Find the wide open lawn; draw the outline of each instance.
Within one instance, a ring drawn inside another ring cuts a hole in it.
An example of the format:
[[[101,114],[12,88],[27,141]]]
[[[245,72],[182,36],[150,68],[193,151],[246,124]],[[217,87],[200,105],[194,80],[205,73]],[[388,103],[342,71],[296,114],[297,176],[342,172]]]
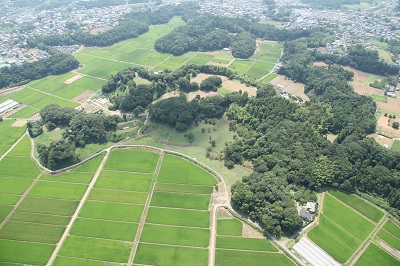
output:
[[[214,186],[218,181],[210,174],[198,166],[190,162],[178,157],[170,155],[164,155],[163,161],[159,175],[157,180],[160,182],[165,183],[190,184],[193,185],[201,185]]]
[[[175,265],[183,265],[200,266],[207,265],[208,261],[208,249],[190,248],[186,247],[166,246],[156,245],[152,244],[148,244],[140,243],[133,263],[141,264],[170,266]]]
[[[148,224],[145,224],[141,237],[140,242],[167,244],[186,246],[190,246],[201,247],[207,248],[209,244],[209,229],[204,229],[177,227]]]
[[[113,150],[110,155],[104,167],[105,170],[114,170],[121,171],[136,172],[149,173],[154,172],[160,155],[156,153],[148,151],[142,150]]]

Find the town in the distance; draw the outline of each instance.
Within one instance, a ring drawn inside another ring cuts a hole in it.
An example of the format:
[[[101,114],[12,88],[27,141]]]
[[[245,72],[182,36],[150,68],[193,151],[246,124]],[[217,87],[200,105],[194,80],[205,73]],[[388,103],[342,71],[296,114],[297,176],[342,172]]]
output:
[[[310,266],[398,266],[400,262],[400,2],[396,0],[0,0],[0,265],[93,266],[109,265],[278,266],[295,265]]]

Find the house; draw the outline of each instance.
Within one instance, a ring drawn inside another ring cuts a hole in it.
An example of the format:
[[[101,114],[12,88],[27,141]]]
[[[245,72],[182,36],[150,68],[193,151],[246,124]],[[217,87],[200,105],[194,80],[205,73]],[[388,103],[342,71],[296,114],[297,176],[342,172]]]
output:
[[[230,48],[224,48],[222,49],[226,52],[229,52],[230,50]]]
[[[307,202],[306,206],[307,210],[311,213],[315,213],[316,207],[316,203],[312,202]]]
[[[304,220],[305,221],[309,222],[312,221],[312,217],[311,213],[307,210],[302,209],[301,211],[300,209],[300,218]]]

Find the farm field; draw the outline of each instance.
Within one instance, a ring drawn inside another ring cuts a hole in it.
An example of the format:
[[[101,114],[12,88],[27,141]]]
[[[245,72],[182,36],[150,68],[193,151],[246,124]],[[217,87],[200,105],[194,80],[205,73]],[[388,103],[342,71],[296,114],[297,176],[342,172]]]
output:
[[[5,120],[2,122],[0,122],[0,133],[1,131],[0,138],[0,156],[2,156],[19,138],[25,133],[26,127],[27,126],[19,127],[13,126],[13,125],[15,121],[9,120]]]
[[[336,260],[341,263],[346,262],[361,245],[363,242],[376,226],[376,224],[366,219],[350,208],[328,194],[325,194],[324,199],[323,212],[320,216],[320,221],[318,226],[313,229],[308,233],[308,237],[316,244],[323,249]],[[347,202],[355,202],[355,206],[358,208],[366,203],[353,196],[354,197],[347,197],[347,195],[333,192]],[[375,216],[376,211],[370,210],[364,212],[377,219],[379,219],[379,215]],[[365,205],[367,209],[369,207]]]
[[[217,219],[216,257],[215,262],[215,266],[226,265],[266,265],[266,261],[270,265],[295,265],[290,259],[283,254],[277,252],[278,250],[271,242],[264,238],[259,234],[258,238],[250,238],[242,236],[243,225],[242,222],[234,218],[225,218]]]
[[[392,266],[399,265],[399,261],[395,258],[379,247],[372,243],[370,243],[367,249],[357,261],[354,265],[357,266],[370,266],[381,265]]]
[[[390,220],[387,220],[383,227],[376,235],[388,244],[398,250],[400,250],[400,228],[395,223]]]

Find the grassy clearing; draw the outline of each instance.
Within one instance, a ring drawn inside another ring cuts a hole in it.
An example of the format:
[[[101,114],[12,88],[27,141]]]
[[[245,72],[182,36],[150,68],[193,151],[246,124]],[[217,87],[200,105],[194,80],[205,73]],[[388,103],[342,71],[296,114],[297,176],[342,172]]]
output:
[[[213,57],[212,55],[202,54],[198,54],[188,61],[188,64],[192,64],[203,65],[207,64]]]
[[[12,209],[14,207],[10,206],[6,206],[0,205],[0,222],[2,222],[6,217]]]
[[[39,110],[35,108],[28,106],[9,116],[8,118],[21,118],[25,119],[30,117],[39,112]]]
[[[374,226],[373,224],[362,217],[346,206],[342,204],[332,197],[326,194],[324,198],[324,214],[334,222],[340,226],[344,228],[349,232],[350,232],[356,237],[361,240],[364,240],[369,234],[373,230]]]
[[[182,194],[166,192],[155,192],[152,197],[151,206],[166,207],[177,208],[190,209],[207,210],[209,205],[210,197],[209,195],[189,194]]]
[[[154,265],[162,265],[166,266],[173,265],[189,265],[193,266],[202,265],[207,265],[208,259],[208,250],[204,249],[181,247],[169,246],[165,246],[149,244],[143,244],[143,243],[138,246],[138,249],[133,263],[141,264]],[[157,252],[153,251],[157,250]]]
[[[103,158],[103,156],[98,156],[83,164],[83,165],[78,167],[71,170],[73,172],[80,172],[95,173],[99,166]]]
[[[16,221],[27,222],[43,224],[49,224],[54,225],[65,226],[69,223],[70,219],[70,217],[64,216],[58,216],[41,214],[22,212],[15,211],[13,214],[10,218],[10,221]]]
[[[374,244],[372,242],[355,264],[355,266],[372,266],[379,265],[392,266],[399,265],[399,261],[398,261],[392,256]]]
[[[110,155],[104,167],[105,170],[114,170],[123,171],[138,172],[149,173],[154,171],[156,167],[159,158],[159,154],[152,152],[141,150],[113,150]]]
[[[391,149],[395,150],[400,151],[400,140],[395,140],[392,145]]]
[[[400,250],[400,239],[397,238],[386,231],[382,229],[376,234],[383,240],[390,245],[398,250]]]
[[[383,229],[384,229],[388,232],[395,236],[395,237],[400,238],[400,230],[399,226],[398,226],[393,222],[394,221],[388,220],[383,227]]]
[[[264,239],[245,238],[239,237],[221,236],[217,236],[217,240],[216,245],[217,248],[234,249],[244,250],[265,251],[278,252],[278,251],[268,240]]]
[[[70,233],[71,235],[110,239],[114,240],[133,241],[139,224],[130,223],[109,221],[93,220],[78,218],[75,222],[72,228]]]
[[[338,239],[320,226],[317,226],[308,233],[307,236],[320,247],[333,257],[336,261],[343,263],[347,261],[351,257],[354,252],[351,248],[343,244],[338,245],[334,243],[338,243]]]
[[[144,192],[148,192],[150,185],[152,177],[150,174],[135,174],[124,172],[102,172],[100,175],[98,180],[96,181],[95,188],[99,188],[119,190],[133,191]]]
[[[220,219],[218,220],[217,221],[217,234],[220,235],[240,236],[242,236],[243,224],[239,220],[235,219]]]
[[[370,219],[377,223],[383,217],[384,213],[370,204],[354,195],[345,193],[338,190],[331,190],[328,192],[343,202],[350,206]]]
[[[263,79],[262,78],[262,82],[267,83],[271,82],[273,80],[277,77],[278,77],[278,74],[273,73],[271,74],[270,74]]]
[[[231,91],[229,89],[221,87],[222,88],[218,88],[218,92],[223,95],[225,96],[231,93]]]
[[[164,155],[163,161],[158,179],[159,182],[170,183],[186,184],[201,185],[207,185],[212,186],[217,183],[216,179],[210,174],[201,168],[197,166],[192,163],[175,156],[169,155]]]
[[[109,220],[119,221],[134,222],[139,222],[144,207],[139,205],[121,204],[105,202],[99,202],[87,201],[84,206],[80,214],[81,217],[87,218],[91,218]]]
[[[20,198],[19,196],[9,195],[0,194],[0,205],[15,205]],[[1,181],[0,183],[1,185]]]
[[[207,248],[209,244],[209,236],[210,234],[208,229],[202,229],[188,228],[167,226],[163,226],[150,224],[145,224],[141,237],[140,242],[156,243],[163,244],[168,244],[186,246],[190,246]]]
[[[104,190],[102,189],[93,189],[90,194],[88,199],[91,200],[107,201],[112,202],[130,203],[137,204],[145,204],[148,196],[148,193],[124,191]]]
[[[209,226],[209,222],[210,216],[209,212],[205,211],[189,210],[174,209],[162,208],[150,207],[146,220],[147,223],[162,224],[170,225],[187,226],[195,227],[208,228]]]
[[[0,231],[0,238],[12,240],[34,242],[39,243],[56,244],[59,240],[64,232],[65,228],[61,226],[51,225],[37,224],[21,222],[8,221],[2,228]]]
[[[88,184],[94,175],[90,174],[73,172],[67,172],[62,174],[54,175],[49,174],[47,175],[42,175],[40,178],[41,181],[50,181],[67,182],[83,184]]]
[[[215,266],[239,266],[246,265],[259,266],[269,264],[267,265],[282,266],[291,265],[295,265],[289,258],[282,254],[276,253],[251,252],[245,251],[221,250],[217,249],[216,252],[216,257]]]
[[[38,197],[54,198],[61,199],[80,200],[87,189],[86,185],[77,184],[73,184],[53,182],[48,182],[38,181],[27,196]]]
[[[184,185],[165,183],[157,183],[155,187],[155,191],[160,191],[179,192],[185,193],[202,194],[211,194],[213,191],[213,187],[207,186],[198,186]]]
[[[71,236],[67,238],[59,252],[60,256],[74,257],[79,258],[83,258],[115,262],[126,263],[129,257],[131,249],[131,244],[124,242],[117,241],[113,240],[108,240]]]
[[[6,240],[0,240],[0,263],[5,262],[21,264],[45,265],[50,257],[53,251],[54,247],[53,245],[41,244],[25,242],[21,242]]]
[[[0,193],[11,194],[22,195],[30,185],[32,182],[32,180],[25,179],[7,178],[0,178]]]
[[[374,99],[376,101],[387,103],[387,98],[386,96],[382,96],[371,94],[370,97]]]
[[[26,157],[20,157],[6,156],[0,162],[0,176],[16,177],[23,178],[35,178],[39,175],[40,171],[36,165],[30,158]]]
[[[57,199],[50,199],[38,198],[26,197],[22,202],[17,209],[17,211],[26,212],[46,214],[65,216],[71,216],[76,209],[78,205],[78,201],[63,200]]]

